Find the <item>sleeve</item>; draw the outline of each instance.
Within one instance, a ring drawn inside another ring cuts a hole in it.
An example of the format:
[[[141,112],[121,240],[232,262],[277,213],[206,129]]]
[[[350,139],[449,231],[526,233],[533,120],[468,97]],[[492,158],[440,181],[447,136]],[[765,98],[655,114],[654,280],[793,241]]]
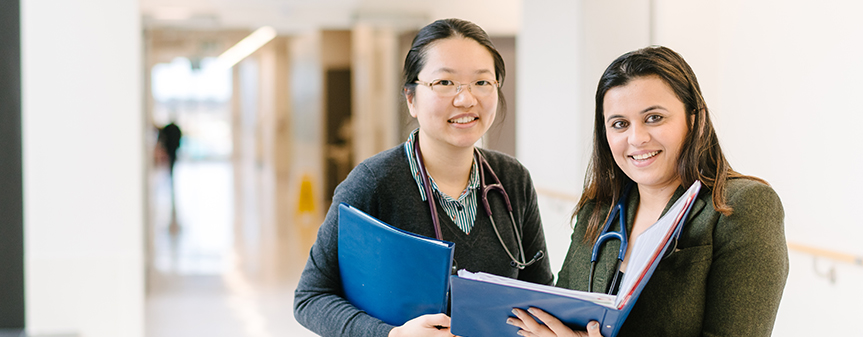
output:
[[[338,206],[342,201],[367,212],[374,207],[375,180],[371,171],[366,165],[362,164],[355,168],[337,188],[325,219],[318,232],[316,241],[311,248],[308,260],[302,273],[294,297],[294,315],[298,322],[310,330],[322,336],[357,336],[372,337],[387,336],[393,327],[369,315],[352,305],[343,297],[338,262]]]
[[[778,195],[767,185],[746,180],[744,187],[729,192],[728,200],[734,211],[730,216],[720,216],[715,229],[713,259],[707,281],[706,303],[702,336],[770,336],[776,316],[788,273],[789,264],[784,229],[784,211]]]
[[[554,276],[551,270],[547,248],[537,199],[537,195],[528,171],[524,168],[525,182],[523,199],[524,211],[521,221],[522,225],[522,240],[526,260],[530,260],[540,249],[544,255],[542,259],[527,267],[519,273],[518,279],[540,284],[552,285]]]

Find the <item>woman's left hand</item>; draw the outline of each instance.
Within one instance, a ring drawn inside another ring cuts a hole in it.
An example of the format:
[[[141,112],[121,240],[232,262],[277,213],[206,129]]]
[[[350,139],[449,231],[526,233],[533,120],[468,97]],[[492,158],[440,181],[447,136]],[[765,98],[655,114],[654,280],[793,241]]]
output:
[[[599,327],[599,323],[595,321],[590,321],[587,326],[587,331],[574,331],[572,330],[555,317],[547,313],[540,309],[532,307],[528,309],[530,313],[518,308],[514,308],[513,312],[518,318],[511,317],[507,319],[507,324],[513,325],[522,329],[517,333],[522,336],[531,337],[602,337]],[[543,325],[536,321],[531,315],[541,320]]]

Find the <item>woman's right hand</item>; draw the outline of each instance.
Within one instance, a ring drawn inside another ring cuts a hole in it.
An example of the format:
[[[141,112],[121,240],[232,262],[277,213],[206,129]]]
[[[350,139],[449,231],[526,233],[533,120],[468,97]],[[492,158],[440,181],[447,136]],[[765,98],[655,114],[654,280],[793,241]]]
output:
[[[424,336],[441,337],[452,337],[450,330],[450,317],[445,314],[442,313],[438,314],[429,314],[420,316],[410,320],[403,325],[390,330],[389,337],[420,337]]]
[[[519,318],[508,318],[507,323],[520,328],[519,335],[529,337],[602,337],[599,327],[599,323],[595,321],[590,321],[587,326],[587,331],[574,331],[572,330],[555,317],[537,308],[529,308],[529,313],[521,309],[514,308],[513,313]],[[544,325],[536,321],[531,315],[539,319]]]

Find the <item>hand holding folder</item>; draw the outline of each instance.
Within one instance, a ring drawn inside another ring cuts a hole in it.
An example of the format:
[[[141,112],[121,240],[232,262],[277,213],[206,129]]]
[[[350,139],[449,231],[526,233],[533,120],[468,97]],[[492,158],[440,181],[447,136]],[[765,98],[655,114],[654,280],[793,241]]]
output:
[[[583,329],[590,320],[599,321],[603,337],[615,337],[650,277],[673,240],[681,231],[685,219],[701,186],[697,180],[672,206],[667,213],[643,233],[633,245],[628,268],[617,296],[566,289],[526,282],[483,273],[471,273],[463,270],[451,278],[452,304],[452,334],[466,337],[479,336],[515,336],[519,328],[505,324],[506,319],[511,316],[513,308],[537,307],[554,316],[572,328]]]
[[[338,255],[341,280],[345,298],[359,309],[391,325],[399,326],[416,317],[426,314],[443,313],[447,312],[449,281],[454,251],[453,243],[426,237],[405,231],[387,224],[343,202],[339,207]]]

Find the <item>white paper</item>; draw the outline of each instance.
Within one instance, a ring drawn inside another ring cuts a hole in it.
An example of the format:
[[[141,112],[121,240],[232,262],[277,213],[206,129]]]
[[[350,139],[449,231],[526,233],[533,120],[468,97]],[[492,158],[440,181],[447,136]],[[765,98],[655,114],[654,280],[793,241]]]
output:
[[[693,201],[701,186],[700,182],[696,181],[672,206],[659,220],[639,235],[638,239],[634,243],[628,247],[631,251],[627,269],[624,273],[624,277],[618,292],[619,296],[615,305],[619,307],[619,301],[623,301],[636,285],[638,281],[647,270],[656,254],[661,254],[661,250],[666,242],[666,238],[670,237],[683,213],[689,204]]]
[[[608,307],[614,308],[615,300],[616,296],[600,293],[594,293],[563,288],[533,283],[501,276],[480,272],[475,273],[464,270],[458,270],[458,277],[473,280],[531,290],[580,299]]]

